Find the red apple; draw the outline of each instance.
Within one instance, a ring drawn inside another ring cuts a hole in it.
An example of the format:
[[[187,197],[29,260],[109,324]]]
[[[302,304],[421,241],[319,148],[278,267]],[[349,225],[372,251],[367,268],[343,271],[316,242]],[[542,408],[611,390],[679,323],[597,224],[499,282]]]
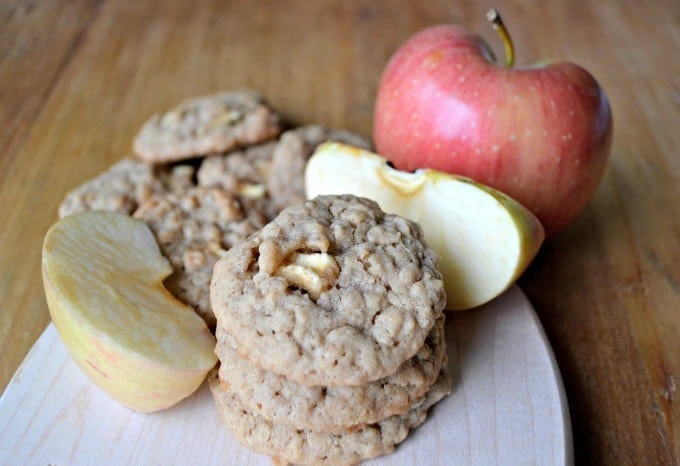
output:
[[[546,63],[527,68],[513,68],[512,44],[499,18],[492,18],[493,10],[489,16],[505,41],[507,62],[505,66],[495,64],[490,48],[482,39],[458,26],[440,25],[423,30],[410,38],[392,57],[384,71],[379,85],[374,118],[374,136],[377,152],[389,159],[399,169],[431,168],[468,177],[506,193],[530,209],[541,221],[548,235],[555,233],[567,225],[591,198],[603,174],[611,146],[612,120],[610,106],[604,90],[588,72],[575,64],[564,62]]]

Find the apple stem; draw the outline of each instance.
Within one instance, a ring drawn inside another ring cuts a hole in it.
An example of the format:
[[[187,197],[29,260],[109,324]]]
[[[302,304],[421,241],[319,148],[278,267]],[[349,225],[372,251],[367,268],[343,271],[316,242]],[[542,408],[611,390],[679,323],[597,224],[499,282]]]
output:
[[[505,51],[505,65],[508,67],[512,67],[514,63],[514,47],[507,29],[505,26],[499,13],[494,7],[487,14],[487,20],[491,22],[493,28],[499,35],[504,45]]]

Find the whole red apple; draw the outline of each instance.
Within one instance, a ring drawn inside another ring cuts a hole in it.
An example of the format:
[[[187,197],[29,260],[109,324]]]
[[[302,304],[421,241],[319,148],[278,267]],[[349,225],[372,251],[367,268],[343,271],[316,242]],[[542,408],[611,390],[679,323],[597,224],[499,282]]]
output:
[[[530,209],[542,222],[548,236],[566,226],[591,198],[603,174],[611,146],[612,120],[610,106],[604,90],[585,69],[570,63],[562,62],[543,64],[529,68],[512,68],[512,44],[501,22],[509,63],[505,66],[496,64],[489,47],[482,39],[460,27],[449,25],[433,26],[414,35],[393,55],[384,71],[379,85],[374,118],[374,137],[377,151],[401,169],[431,168],[468,177],[506,193]]]

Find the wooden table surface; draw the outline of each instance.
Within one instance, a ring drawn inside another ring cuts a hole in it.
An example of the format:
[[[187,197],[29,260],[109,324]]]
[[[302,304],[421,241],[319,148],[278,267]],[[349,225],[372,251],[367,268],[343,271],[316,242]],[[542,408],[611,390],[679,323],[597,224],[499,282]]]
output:
[[[99,173],[130,152],[132,138],[146,117],[187,97],[245,85],[263,91],[291,122],[316,122],[371,135],[373,102],[380,73],[388,58],[403,40],[421,28],[441,22],[461,23],[483,35],[501,55],[501,45],[486,22],[485,13],[492,5],[499,8],[514,37],[519,65],[550,58],[565,58],[589,69],[609,94],[615,121],[613,150],[605,177],[589,206],[568,228],[548,241],[520,283],[542,320],[561,370],[570,407],[576,464],[615,465],[678,464],[680,454],[680,300],[680,18],[680,3],[673,0],[641,2],[599,1],[403,1],[282,1],[176,2],[4,0],[0,7],[0,304],[0,391],[49,321],[40,275],[41,240],[56,217],[56,209],[67,190]]]

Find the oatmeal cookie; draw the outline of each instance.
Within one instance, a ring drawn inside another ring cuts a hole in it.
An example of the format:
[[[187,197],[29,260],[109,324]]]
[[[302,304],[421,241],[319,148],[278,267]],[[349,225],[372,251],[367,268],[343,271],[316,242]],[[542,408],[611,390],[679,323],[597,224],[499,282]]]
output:
[[[150,227],[157,239],[163,253],[173,266],[174,272],[165,282],[168,290],[185,303],[191,305],[206,321],[211,328],[215,328],[215,319],[209,303],[209,286],[213,265],[225,251],[260,228],[266,223],[266,217],[252,209],[246,212],[237,198],[233,195],[218,188],[195,187],[177,195],[173,194],[154,195],[145,200],[134,213],[134,217],[145,221]]]
[[[67,194],[59,207],[58,212],[60,218],[79,212],[93,210],[107,210],[130,215],[144,201],[154,194],[169,192],[179,193],[193,186],[194,168],[187,165],[157,167],[153,167],[147,163],[130,158],[125,158],[115,164],[105,172],[95,178],[84,183]]]
[[[272,156],[271,176],[268,180],[268,189],[275,206],[280,209],[304,202],[306,198],[304,187],[304,172],[307,161],[317,147],[325,141],[334,141],[348,144],[370,150],[371,146],[370,142],[362,137],[348,131],[328,129],[318,125],[308,125],[286,131],[281,136]]]
[[[423,345],[414,356],[402,364],[395,373],[384,378],[364,385],[348,387],[310,387],[294,383],[285,377],[265,371],[239,357],[235,340],[219,326],[216,334],[218,342],[215,351],[220,361],[219,376],[223,384],[228,385],[250,411],[272,422],[298,428],[329,432],[341,432],[359,424],[372,424],[393,415],[404,413],[429,389],[436,379],[445,358],[446,347],[443,328],[445,317],[441,317],[431,330]]]
[[[238,90],[187,100],[165,114],[156,114],[144,124],[134,141],[134,152],[141,159],[150,163],[159,163],[185,159],[229,150],[238,147],[258,143],[278,136],[282,129],[280,117],[260,94],[247,90]]]
[[[230,192],[240,193],[266,190],[266,183],[271,170],[272,155],[277,145],[277,141],[270,141],[265,143],[252,146],[220,155],[212,155],[204,158],[197,173],[198,185],[206,187],[220,187]]]
[[[392,452],[397,444],[401,443],[408,434],[409,430],[417,427],[425,421],[429,408],[450,393],[451,380],[444,365],[432,388],[407,412],[387,418],[379,422],[336,434],[296,428],[271,422],[249,410],[232,390],[221,384],[214,370],[208,377],[210,387],[221,419],[238,439],[247,447],[262,453],[272,456],[278,460],[298,464],[325,464],[342,465],[355,464],[363,460]]]
[[[436,268],[437,255],[425,244],[421,228],[416,223],[398,216],[384,213],[374,201],[349,195],[337,196],[320,196],[301,205],[287,208],[274,220],[257,233],[229,250],[214,267],[210,293],[211,304],[219,324],[237,340],[240,355],[263,369],[282,375],[302,385],[346,386],[363,384],[393,374],[403,362],[415,355],[444,309],[445,295],[440,272]]]
[[[206,157],[202,162],[197,173],[198,186],[213,187],[219,187],[238,196],[247,208],[253,208],[263,211],[269,219],[273,219],[280,211],[272,202],[267,189],[267,182],[271,169],[272,155],[277,144],[275,140],[265,143],[256,145],[222,155],[214,155]]]

